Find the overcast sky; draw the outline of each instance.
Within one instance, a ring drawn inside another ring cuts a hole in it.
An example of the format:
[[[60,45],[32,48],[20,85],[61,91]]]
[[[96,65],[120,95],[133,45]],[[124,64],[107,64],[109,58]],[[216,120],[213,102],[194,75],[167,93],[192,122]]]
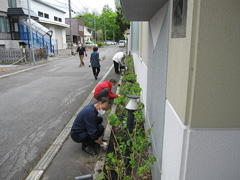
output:
[[[114,0],[71,0],[71,9],[76,12],[80,12],[82,13],[86,11],[87,8],[88,10],[88,12],[92,13],[93,11],[95,12],[97,11],[100,15],[102,12],[103,6],[107,4],[109,5],[109,7],[113,9],[114,12],[115,10],[115,4]],[[45,2],[51,4],[49,5],[54,5],[58,8],[63,9],[65,12],[66,10],[66,16],[68,16],[68,0],[51,0],[53,1],[46,0],[42,0]],[[72,16],[75,16],[77,14],[72,14]]]

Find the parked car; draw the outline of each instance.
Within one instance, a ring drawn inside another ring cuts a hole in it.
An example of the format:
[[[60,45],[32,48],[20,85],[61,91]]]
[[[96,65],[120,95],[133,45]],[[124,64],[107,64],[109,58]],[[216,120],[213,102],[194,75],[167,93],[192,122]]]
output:
[[[125,40],[120,40],[119,43],[119,47],[125,47]]]
[[[116,45],[116,42],[108,40],[106,40],[106,44],[111,45]]]
[[[91,47],[91,48],[95,46],[98,47],[98,45],[93,43],[94,42],[88,41],[86,42],[85,42],[84,46],[87,47]]]

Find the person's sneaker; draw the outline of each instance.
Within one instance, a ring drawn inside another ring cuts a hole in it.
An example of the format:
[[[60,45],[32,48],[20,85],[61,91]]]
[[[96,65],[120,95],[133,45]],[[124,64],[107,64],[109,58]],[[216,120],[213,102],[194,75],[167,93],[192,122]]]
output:
[[[92,148],[94,147],[86,146],[88,147],[82,146],[82,150],[87,153],[91,155],[96,155],[97,153],[96,149]]]

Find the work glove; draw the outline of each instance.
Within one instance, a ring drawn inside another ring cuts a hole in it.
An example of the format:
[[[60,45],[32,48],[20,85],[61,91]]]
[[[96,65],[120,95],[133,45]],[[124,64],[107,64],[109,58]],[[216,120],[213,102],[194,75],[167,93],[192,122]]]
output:
[[[104,143],[100,145],[103,149],[104,150],[106,150],[108,145],[106,142],[102,142]]]
[[[86,58],[87,57],[87,53],[85,53]]]

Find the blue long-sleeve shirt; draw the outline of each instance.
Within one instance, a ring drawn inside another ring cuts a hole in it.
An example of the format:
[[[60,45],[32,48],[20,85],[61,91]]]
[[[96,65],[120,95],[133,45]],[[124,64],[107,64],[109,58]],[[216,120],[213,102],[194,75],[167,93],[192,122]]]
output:
[[[94,140],[96,140],[99,138],[98,135],[98,128],[97,130],[98,121],[97,123],[98,117],[98,113],[95,107],[94,108],[94,104],[90,104],[86,106],[79,112],[79,113],[76,118],[71,129],[71,135],[78,134],[79,134],[82,132],[87,132],[90,137]]]

